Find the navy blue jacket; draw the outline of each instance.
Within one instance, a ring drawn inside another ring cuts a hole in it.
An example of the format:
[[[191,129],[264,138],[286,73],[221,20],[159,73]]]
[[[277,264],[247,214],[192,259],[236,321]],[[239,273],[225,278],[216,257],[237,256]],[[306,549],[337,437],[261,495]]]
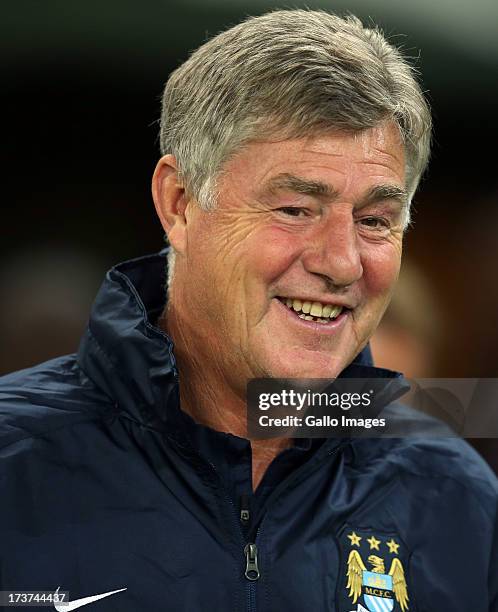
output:
[[[108,273],[94,306],[79,352],[3,377],[0,382],[0,591],[68,591],[70,600],[126,589],[87,605],[88,612],[245,612],[348,612],[352,610],[419,612],[473,612],[498,611],[497,481],[485,464],[464,441],[453,439],[414,439],[300,440],[279,455],[271,465],[254,495],[251,486],[251,453],[249,441],[195,424],[179,407],[178,378],[171,341],[154,324],[165,306],[165,253],[120,264]],[[343,374],[368,378],[380,374],[364,351]]]

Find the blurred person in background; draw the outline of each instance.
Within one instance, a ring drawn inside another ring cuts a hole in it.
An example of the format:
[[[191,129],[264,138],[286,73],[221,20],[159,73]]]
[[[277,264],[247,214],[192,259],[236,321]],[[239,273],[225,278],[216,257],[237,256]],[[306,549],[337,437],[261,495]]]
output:
[[[405,257],[393,297],[385,314],[370,343],[376,366],[400,370],[407,378],[425,378],[434,379],[443,374],[441,366],[442,356],[451,344],[451,333],[458,333],[468,352],[480,350],[475,356],[481,358],[486,355],[486,343],[489,343],[491,332],[476,338],[465,328],[465,338],[462,333],[461,324],[462,316],[458,320],[458,326],[455,331],[449,320],[449,314],[443,308],[437,297],[437,292],[419,265]],[[481,248],[479,254],[473,253],[466,257],[466,264],[473,273],[475,278],[473,282],[480,286],[486,286],[495,264],[496,241],[489,239],[494,232],[494,227],[492,223],[484,233],[479,229]],[[492,438],[474,438],[469,441],[485,459],[498,474],[498,452],[496,440]],[[484,297],[486,301],[494,300],[493,293],[493,285]],[[477,259],[484,259],[484,264]]]
[[[371,339],[371,349],[377,366],[402,371],[405,376],[411,378],[432,378],[438,375],[438,357],[447,334],[447,330],[441,308],[430,282],[416,263],[405,258],[402,264],[400,273],[392,299],[380,324]]]
[[[498,484],[486,465],[463,441],[452,439],[247,439],[245,392],[247,381],[255,377],[398,378],[400,374],[374,367],[368,344],[390,301],[400,268],[403,236],[412,199],[429,157],[431,122],[429,110],[409,65],[378,30],[321,11],[278,11],[250,19],[208,41],[172,74],[165,88],[161,124],[161,157],[153,177],[153,196],[159,218],[171,245],[170,251],[122,263],[107,273],[78,352],[2,378],[1,392],[1,591],[26,591],[42,585],[47,590],[70,593],[71,610],[89,604],[96,610],[288,610],[455,610],[498,610],[496,519]]]

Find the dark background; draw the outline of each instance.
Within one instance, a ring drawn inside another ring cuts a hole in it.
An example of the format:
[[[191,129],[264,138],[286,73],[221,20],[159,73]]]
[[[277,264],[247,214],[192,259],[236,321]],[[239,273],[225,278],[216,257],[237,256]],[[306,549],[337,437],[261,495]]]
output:
[[[2,213],[0,336],[0,374],[76,349],[94,295],[107,268],[121,260],[161,249],[164,238],[150,198],[150,178],[158,156],[157,133],[161,91],[170,71],[209,36],[249,15],[285,5],[260,1],[166,1],[132,2],[123,0],[20,2],[3,9],[0,59],[4,108],[2,127],[3,206]],[[415,200],[414,225],[406,237],[405,266],[398,295],[373,345],[378,364],[406,370],[410,376],[495,377],[498,373],[498,290],[497,286],[498,232],[497,126],[498,90],[498,4],[493,0],[480,0],[469,3],[453,0],[407,2],[358,0],[349,2],[306,2],[308,6],[344,13],[345,9],[382,26],[391,39],[417,61],[434,114],[436,140],[430,169]],[[497,441],[478,444],[489,461],[498,463]]]

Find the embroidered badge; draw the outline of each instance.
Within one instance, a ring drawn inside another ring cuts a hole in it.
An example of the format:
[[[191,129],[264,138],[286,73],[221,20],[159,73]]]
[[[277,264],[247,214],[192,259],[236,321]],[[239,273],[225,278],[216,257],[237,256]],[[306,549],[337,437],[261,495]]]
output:
[[[401,541],[395,535],[375,534],[349,528],[344,531],[341,537],[341,546],[346,562],[346,572],[341,600],[345,594],[350,604],[346,612],[409,612],[409,599],[408,590],[403,563],[406,559]]]

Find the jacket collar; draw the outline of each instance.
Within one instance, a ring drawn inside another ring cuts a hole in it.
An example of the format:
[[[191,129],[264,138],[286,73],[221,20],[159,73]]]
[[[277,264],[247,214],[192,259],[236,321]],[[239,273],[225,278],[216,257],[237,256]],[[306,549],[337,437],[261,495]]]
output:
[[[168,423],[170,432],[173,425],[178,426],[179,406],[178,373],[171,339],[155,325],[166,304],[167,248],[160,253],[131,260],[113,267],[107,274],[94,302],[87,329],[82,339],[77,356],[80,367],[118,407],[143,424],[155,427]],[[374,367],[368,345],[342,373],[340,377],[357,378],[399,378],[399,373]]]

